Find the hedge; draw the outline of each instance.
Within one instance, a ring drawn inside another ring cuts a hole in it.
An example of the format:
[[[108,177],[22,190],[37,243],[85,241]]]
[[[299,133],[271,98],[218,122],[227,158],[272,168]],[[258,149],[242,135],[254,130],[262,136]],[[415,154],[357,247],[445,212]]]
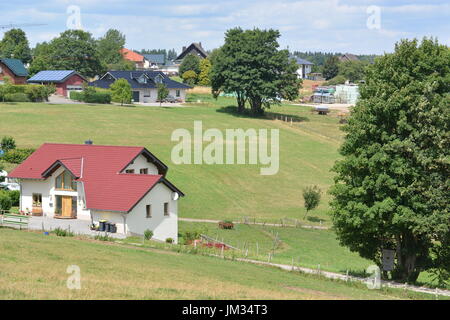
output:
[[[70,94],[70,99],[78,101],[80,101],[88,103],[94,103],[107,104],[111,103],[111,93],[108,91],[97,91],[91,92],[90,90],[88,94],[85,94],[85,92],[71,91]]]
[[[10,210],[10,209],[12,205],[11,199],[7,192],[2,190],[0,190],[0,210],[6,210],[6,211]]]
[[[17,85],[5,84],[0,92],[0,100],[7,102],[27,102],[31,101],[36,102],[44,101],[48,100],[48,97],[56,91],[55,85],[39,85],[35,84],[23,85]]]

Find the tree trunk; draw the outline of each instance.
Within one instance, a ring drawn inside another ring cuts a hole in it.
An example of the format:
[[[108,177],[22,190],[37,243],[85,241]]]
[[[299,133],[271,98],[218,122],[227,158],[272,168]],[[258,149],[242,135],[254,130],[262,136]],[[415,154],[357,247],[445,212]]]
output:
[[[414,283],[417,279],[420,273],[420,271],[417,265],[418,254],[417,250],[418,244],[413,234],[407,234],[403,233],[403,234],[396,235],[396,242],[397,264],[395,269],[393,273],[393,278],[400,281]]]
[[[238,110],[237,108],[238,113],[242,113],[244,112],[246,99],[244,97],[243,93],[237,93],[237,98]]]
[[[262,101],[260,97],[253,97],[249,99],[251,100],[250,101],[252,113],[254,115],[260,115],[264,113],[263,109],[262,108]]]

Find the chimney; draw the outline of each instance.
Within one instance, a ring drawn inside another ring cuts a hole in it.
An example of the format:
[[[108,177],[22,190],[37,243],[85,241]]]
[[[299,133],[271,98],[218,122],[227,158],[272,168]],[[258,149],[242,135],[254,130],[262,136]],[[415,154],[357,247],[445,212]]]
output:
[[[203,43],[199,42],[199,45],[202,49],[202,44]]]
[[[83,143],[86,145],[92,145],[93,143],[93,141],[89,139],[90,140],[87,140]]]
[[[187,49],[186,48],[184,45],[182,48],[182,52],[183,52]]]

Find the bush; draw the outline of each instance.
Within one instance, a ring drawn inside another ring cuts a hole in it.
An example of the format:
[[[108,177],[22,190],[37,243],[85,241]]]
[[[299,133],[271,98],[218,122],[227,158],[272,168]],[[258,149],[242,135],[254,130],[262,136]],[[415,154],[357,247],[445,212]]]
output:
[[[16,144],[14,138],[9,136],[4,136],[6,137],[3,137],[0,143],[0,147],[4,152],[8,152],[8,151],[16,148]]]
[[[47,101],[48,101],[48,97],[52,94],[56,92],[56,87],[53,85],[26,85],[24,91],[27,95],[30,100],[34,102]]]
[[[111,237],[109,237],[106,233],[103,235],[99,234],[94,237],[95,240],[106,241],[111,241],[115,240]]]
[[[304,205],[306,209],[305,219],[309,211],[317,207],[320,201],[321,193],[320,189],[316,186],[308,186],[310,187],[306,187],[303,191]]]
[[[27,149],[16,149],[10,150],[3,155],[3,160],[10,163],[19,164],[26,160],[35,150],[36,149],[29,148]]]
[[[58,227],[53,231],[57,236],[66,237],[73,237],[74,235],[74,233],[69,230],[66,230],[59,227]]]
[[[12,190],[7,192],[9,196],[11,201],[11,205],[14,206],[19,206],[20,202],[20,191],[18,190]]]
[[[200,232],[196,231],[186,231],[182,236],[186,244],[195,240],[199,238],[200,238],[201,235]]]
[[[153,231],[152,231],[148,229],[147,228],[144,232],[144,237],[146,240],[150,240],[153,236]]]
[[[165,242],[168,243],[172,244],[173,242],[174,244],[174,239],[169,237],[170,238],[166,238]]]
[[[183,82],[191,86],[195,85],[195,84],[197,80],[197,74],[196,72],[192,70],[188,70],[182,74]]]
[[[23,93],[7,93],[9,94],[5,94],[5,96],[4,100],[7,102],[29,102],[31,101],[28,96],[27,94]]]
[[[7,211],[11,209],[12,204],[10,196],[5,191],[1,190],[0,191],[0,210],[5,210]]]
[[[71,91],[69,94],[70,99],[73,100],[80,101],[88,103],[94,103],[107,104],[111,103],[112,98],[111,91],[107,90],[98,91],[91,87],[85,89],[85,91],[81,92],[75,91]]]

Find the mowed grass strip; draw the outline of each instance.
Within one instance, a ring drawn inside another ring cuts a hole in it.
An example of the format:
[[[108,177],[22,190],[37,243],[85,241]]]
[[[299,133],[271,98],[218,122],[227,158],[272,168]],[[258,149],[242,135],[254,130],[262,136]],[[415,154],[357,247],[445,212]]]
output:
[[[235,99],[222,97],[215,101],[210,95],[190,95],[192,101],[200,100],[200,104],[196,103],[188,104],[188,107],[169,108],[137,106],[133,107],[124,107],[109,105],[56,105],[37,103],[20,103],[0,104],[0,136],[12,135],[20,148],[32,147],[36,148],[45,142],[66,143],[82,143],[89,138],[96,144],[145,146],[169,166],[168,178],[188,195],[180,201],[180,217],[223,219],[239,219],[245,216],[276,222],[282,217],[299,218],[303,217],[304,211],[301,193],[302,188],[309,185],[317,185],[324,191],[321,205],[308,218],[308,224],[330,223],[327,191],[332,181],[331,167],[338,156],[337,151],[340,137],[336,137],[339,127],[337,118],[313,115],[309,108],[296,106],[272,107],[269,112],[297,115],[302,121],[293,125],[278,121],[237,116],[231,113],[227,107],[235,104]],[[209,165],[205,164],[174,165],[171,160],[171,150],[178,143],[170,140],[173,130],[180,128],[188,129],[192,133],[195,120],[202,121],[204,130],[211,128],[217,128],[225,134],[225,129],[280,129],[280,166],[278,174],[269,176],[260,175],[260,168],[264,165]],[[7,169],[11,170],[12,166],[8,164]],[[314,131],[308,129],[315,127]]]
[[[361,284],[349,284],[281,270],[274,268],[196,255],[180,254],[168,251],[140,249],[109,243],[57,237],[53,235],[47,236],[40,233],[14,230],[0,228],[0,299],[387,299],[432,298],[431,296],[415,294],[401,290],[370,290]],[[69,275],[66,271],[69,265],[78,265],[81,271],[81,290],[69,290],[66,285]]]

